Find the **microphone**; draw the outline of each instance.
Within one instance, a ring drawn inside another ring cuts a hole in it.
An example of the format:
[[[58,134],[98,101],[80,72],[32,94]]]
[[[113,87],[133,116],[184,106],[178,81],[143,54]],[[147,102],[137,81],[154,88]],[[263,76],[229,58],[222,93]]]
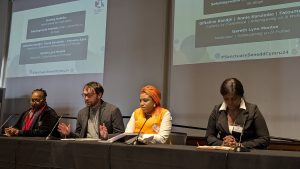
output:
[[[46,138],[46,140],[49,140],[58,139],[54,137],[53,138],[52,134],[54,131],[59,122],[64,115],[68,115],[70,114],[65,113],[60,116],[59,117],[59,118],[55,124],[51,131]]]
[[[150,114],[145,113],[145,117],[146,119],[138,133],[138,134],[134,142],[132,143],[135,145],[139,144],[140,143],[142,142],[138,141],[138,139],[141,133],[141,131],[146,123],[147,121],[152,115]]]
[[[2,128],[6,125],[7,121],[8,123],[9,121],[13,116],[20,115],[18,114],[10,114],[9,116],[5,121],[0,127],[1,133],[2,135]]]
[[[250,150],[248,148],[244,147],[242,147],[241,142],[244,131],[245,124],[248,118],[248,117],[247,115],[243,123],[243,124],[242,128],[243,127],[240,135],[238,144],[234,149],[235,152],[250,152]]]

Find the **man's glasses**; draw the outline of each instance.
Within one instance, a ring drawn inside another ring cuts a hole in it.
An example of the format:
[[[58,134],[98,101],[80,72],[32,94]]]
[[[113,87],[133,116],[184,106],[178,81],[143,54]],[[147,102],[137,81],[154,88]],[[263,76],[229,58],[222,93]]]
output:
[[[40,103],[45,99],[31,99],[30,102],[33,103]]]
[[[94,93],[86,93],[88,94],[82,93],[81,95],[83,98],[87,97],[91,97],[96,94]]]

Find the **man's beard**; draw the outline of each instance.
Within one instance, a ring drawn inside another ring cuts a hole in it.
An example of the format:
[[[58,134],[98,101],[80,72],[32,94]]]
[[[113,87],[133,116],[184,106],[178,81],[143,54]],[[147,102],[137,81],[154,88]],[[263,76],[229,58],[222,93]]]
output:
[[[37,104],[31,105],[32,109],[37,110],[38,110],[44,106],[45,104],[43,102],[42,104],[36,105]]]

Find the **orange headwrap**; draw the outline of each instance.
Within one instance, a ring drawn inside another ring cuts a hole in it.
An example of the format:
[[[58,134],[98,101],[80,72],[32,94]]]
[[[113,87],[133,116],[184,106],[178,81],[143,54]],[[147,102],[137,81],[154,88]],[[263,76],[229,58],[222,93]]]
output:
[[[158,107],[159,105],[160,107],[161,94],[159,90],[153,86],[152,85],[148,85],[144,87],[143,87],[140,92],[143,93],[145,93],[149,95]]]

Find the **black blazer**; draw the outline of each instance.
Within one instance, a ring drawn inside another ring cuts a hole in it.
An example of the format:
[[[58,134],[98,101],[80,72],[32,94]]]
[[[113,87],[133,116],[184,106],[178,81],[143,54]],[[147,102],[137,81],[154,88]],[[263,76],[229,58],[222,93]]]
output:
[[[29,113],[31,109],[29,109],[21,114],[21,115],[14,127],[20,130],[18,136],[31,136],[46,137],[51,131],[56,123],[58,119],[58,117],[55,111],[51,107],[47,106],[46,107],[41,114],[37,119],[34,124],[32,129],[30,130],[22,130],[21,131],[23,122],[27,114]],[[57,132],[52,134],[56,135],[54,136],[59,136],[59,134]]]
[[[246,110],[242,110],[242,111],[238,116],[235,122],[237,124],[244,127],[241,142],[244,147],[251,148],[266,148],[269,144],[270,140],[269,133],[265,120],[258,108],[255,104],[245,102],[246,106]],[[206,134],[207,142],[210,145],[215,145],[219,146],[222,145],[224,136],[230,135],[227,116],[227,114],[225,110],[218,111],[222,104],[215,106],[209,118]]]

